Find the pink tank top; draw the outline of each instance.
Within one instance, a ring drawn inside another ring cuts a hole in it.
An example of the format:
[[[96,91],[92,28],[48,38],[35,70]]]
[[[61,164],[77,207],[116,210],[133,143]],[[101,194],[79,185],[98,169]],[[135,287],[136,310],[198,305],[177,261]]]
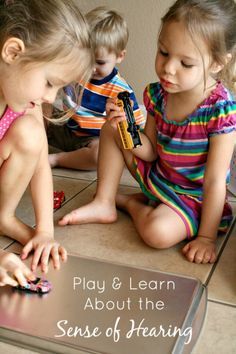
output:
[[[15,119],[24,114],[24,112],[14,112],[11,108],[7,107],[3,115],[0,119],[0,140],[2,139],[12,123],[13,123]]]

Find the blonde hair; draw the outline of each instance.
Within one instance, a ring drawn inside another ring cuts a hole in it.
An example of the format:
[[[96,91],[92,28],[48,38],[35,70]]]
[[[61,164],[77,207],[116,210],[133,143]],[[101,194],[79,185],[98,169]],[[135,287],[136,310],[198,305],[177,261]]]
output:
[[[212,60],[218,64],[223,65],[221,72],[217,75],[217,79],[221,80],[225,85],[235,93],[236,93],[236,13],[236,5],[234,0],[177,0],[162,19],[162,24],[172,21],[182,21],[185,25],[194,43],[197,47],[197,38],[201,38],[205,42],[209,49]],[[232,59],[227,61],[227,54],[231,55]]]
[[[87,12],[86,18],[90,27],[92,43],[95,53],[102,47],[106,48],[110,52],[114,52],[118,56],[126,47],[128,40],[129,34],[127,24],[123,17],[117,12],[113,10],[109,10],[108,8],[102,6],[94,9],[88,13]]]
[[[78,69],[78,73],[80,73],[80,79],[84,82],[88,81],[91,75],[94,64],[94,56],[91,48],[91,44],[88,26],[77,5],[74,0],[6,0],[4,1],[0,0],[0,51],[6,40],[11,37],[15,37],[21,39],[25,46],[25,50],[21,55],[19,59],[22,65],[34,64],[48,62],[58,59],[69,58],[72,52],[75,61],[75,65]]]

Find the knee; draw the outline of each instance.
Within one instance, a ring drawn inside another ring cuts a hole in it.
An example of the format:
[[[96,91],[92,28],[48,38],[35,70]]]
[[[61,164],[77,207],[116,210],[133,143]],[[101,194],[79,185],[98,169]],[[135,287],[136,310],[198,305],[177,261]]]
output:
[[[160,249],[165,249],[170,247],[174,244],[171,243],[171,236],[169,230],[168,232],[168,227],[165,222],[162,222],[161,220],[155,221],[147,222],[147,224],[145,225],[143,234],[141,235],[143,239],[146,244],[153,248]]]
[[[19,152],[26,155],[30,154],[33,155],[37,155],[41,152],[42,148],[45,143],[46,139],[45,132],[41,124],[33,117],[23,117],[22,119],[18,119],[12,127],[9,135],[9,139],[14,142],[14,148]]]
[[[6,206],[0,206],[0,230],[5,230],[5,229],[9,224],[9,215],[7,215],[6,208]]]

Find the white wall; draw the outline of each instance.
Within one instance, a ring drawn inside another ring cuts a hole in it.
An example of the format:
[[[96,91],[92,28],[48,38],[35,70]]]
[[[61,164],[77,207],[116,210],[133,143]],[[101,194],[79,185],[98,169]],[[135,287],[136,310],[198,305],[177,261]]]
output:
[[[142,103],[142,93],[147,83],[156,81],[157,79],[154,67],[157,42],[157,36],[161,21],[160,20],[163,15],[174,1],[175,0],[77,0],[82,13],[86,13],[95,7],[105,5],[120,12],[124,17],[128,24],[130,34],[126,58],[119,68],[121,73],[133,88],[140,103]]]

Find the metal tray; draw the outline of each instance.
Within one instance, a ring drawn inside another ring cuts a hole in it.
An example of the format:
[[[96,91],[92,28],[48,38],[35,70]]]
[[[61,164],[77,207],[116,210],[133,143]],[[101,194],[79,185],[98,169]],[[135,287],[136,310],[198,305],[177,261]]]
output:
[[[198,337],[204,320],[206,308],[206,290],[199,280],[192,278],[145,269],[104,262],[93,259],[70,256],[67,263],[62,266],[60,271],[56,271],[50,268],[47,279],[52,282],[53,289],[50,293],[43,295],[23,292],[7,286],[0,289],[0,340],[40,352],[45,353],[81,354],[88,353],[125,354],[149,354],[190,353]]]

